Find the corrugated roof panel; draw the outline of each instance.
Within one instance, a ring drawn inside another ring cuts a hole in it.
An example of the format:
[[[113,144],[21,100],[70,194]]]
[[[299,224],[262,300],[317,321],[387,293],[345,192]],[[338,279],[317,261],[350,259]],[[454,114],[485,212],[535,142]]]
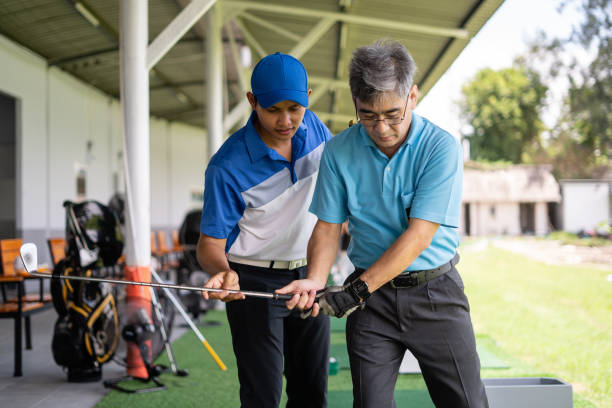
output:
[[[412,53],[419,68],[415,79],[424,95],[469,42],[469,38],[461,39],[446,34],[421,32],[392,26],[397,22],[449,29],[465,28],[471,37],[476,33],[504,0],[350,0],[341,2],[328,0],[254,0],[238,3],[232,0],[218,0],[224,13],[230,13],[235,6],[246,6],[245,12],[263,21],[263,25],[243,16],[236,16],[267,54],[276,51],[289,52],[297,45],[296,39],[284,36],[264,25],[271,24],[305,39],[323,15],[344,16],[366,16],[371,23],[336,22],[301,58],[311,77],[317,79],[311,86],[316,89],[324,79],[341,81],[342,86],[326,90],[312,108],[319,110],[340,129],[346,128],[346,119],[355,115],[347,85],[348,63],[354,48],[384,37],[400,40]],[[67,0],[2,0],[0,11],[0,33],[34,51],[56,65],[113,96],[119,95],[119,61],[118,42],[120,5],[118,0],[80,0],[101,22],[96,28]],[[150,78],[151,94],[151,112],[168,118],[201,125],[204,121],[204,86],[206,74],[206,60],[202,24],[189,30],[152,71]],[[151,41],[189,4],[189,0],[150,0],[148,4],[149,36]],[[244,98],[226,33],[224,33],[225,78],[229,81],[229,109]],[[247,38],[237,26],[232,26],[239,47]],[[177,93],[183,93],[188,102],[180,102]],[[371,25],[372,19],[383,20],[381,25]],[[258,54],[252,49],[253,63],[259,59]],[[345,38],[339,34],[342,25]],[[344,10],[339,4],[348,5]]]
[[[68,2],[33,0],[28,2],[28,7],[23,7],[23,2],[8,2],[0,7],[0,32],[4,34],[23,45],[33,50],[45,58],[51,58],[71,55],[76,51],[83,51],[108,47],[113,43],[100,34],[96,28],[77,12]]]

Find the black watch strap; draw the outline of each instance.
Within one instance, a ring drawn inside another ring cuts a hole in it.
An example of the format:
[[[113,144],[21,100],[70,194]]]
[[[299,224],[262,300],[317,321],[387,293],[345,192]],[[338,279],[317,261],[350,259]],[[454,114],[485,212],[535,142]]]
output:
[[[364,301],[371,296],[368,285],[367,283],[359,278],[358,278],[351,282],[351,286],[354,292],[358,297],[361,301]]]

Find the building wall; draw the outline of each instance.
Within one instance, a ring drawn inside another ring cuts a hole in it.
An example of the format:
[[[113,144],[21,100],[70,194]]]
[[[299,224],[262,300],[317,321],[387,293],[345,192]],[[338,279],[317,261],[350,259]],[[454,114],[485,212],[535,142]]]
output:
[[[471,235],[475,236],[490,235],[521,235],[520,218],[520,203],[501,203],[479,202],[470,202],[471,230]],[[551,226],[549,222],[547,204],[546,202],[537,202],[534,207],[535,227],[535,235],[544,235],[551,232]],[[462,213],[461,220],[461,224],[459,230],[459,234],[465,234],[465,218]],[[466,208],[462,206],[463,211]]]
[[[581,182],[573,181],[561,183],[563,199],[562,207],[563,217],[563,229],[567,231],[576,233],[582,230],[593,230],[597,224],[603,221],[610,222],[610,188],[608,182],[587,181]]]
[[[543,202],[536,202],[535,205],[535,235],[545,235],[550,232],[550,227],[548,217],[548,212],[547,203]]]
[[[63,235],[64,222],[63,200],[77,200],[76,177],[79,171],[86,171],[86,198],[106,203],[115,191],[123,191],[123,177],[121,107],[118,101],[56,68],[47,66],[45,60],[0,35],[0,91],[17,99],[17,234],[46,248],[45,239],[51,236]],[[153,228],[178,228],[187,210],[202,205],[197,199],[203,188],[203,174],[208,155],[205,133],[202,129],[151,117],[151,222]],[[40,251],[43,256],[48,251]]]
[[[476,236],[481,235],[515,235],[520,233],[519,218],[519,208],[517,203],[492,203],[474,202],[470,203],[471,219],[471,234]],[[465,221],[462,217],[462,223]]]

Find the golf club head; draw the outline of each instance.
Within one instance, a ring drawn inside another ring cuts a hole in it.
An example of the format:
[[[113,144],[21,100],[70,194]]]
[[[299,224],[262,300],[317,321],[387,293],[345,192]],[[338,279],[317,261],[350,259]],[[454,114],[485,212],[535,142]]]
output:
[[[21,246],[20,251],[20,256],[27,272],[30,273],[38,269],[37,256],[37,248],[35,244],[31,243],[26,243]]]
[[[79,250],[79,255],[80,263],[82,267],[85,267],[95,262],[98,258],[98,251],[97,247],[95,250],[90,250],[86,248],[82,248],[80,249]]]

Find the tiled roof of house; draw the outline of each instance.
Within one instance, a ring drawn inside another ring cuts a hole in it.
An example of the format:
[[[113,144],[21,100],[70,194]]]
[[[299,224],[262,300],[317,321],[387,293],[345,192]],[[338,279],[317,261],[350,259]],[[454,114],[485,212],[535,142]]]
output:
[[[552,174],[550,166],[520,165],[516,165],[503,168],[493,169],[476,169],[468,166],[464,169],[463,192],[463,202],[559,202],[561,197],[558,183]]]

